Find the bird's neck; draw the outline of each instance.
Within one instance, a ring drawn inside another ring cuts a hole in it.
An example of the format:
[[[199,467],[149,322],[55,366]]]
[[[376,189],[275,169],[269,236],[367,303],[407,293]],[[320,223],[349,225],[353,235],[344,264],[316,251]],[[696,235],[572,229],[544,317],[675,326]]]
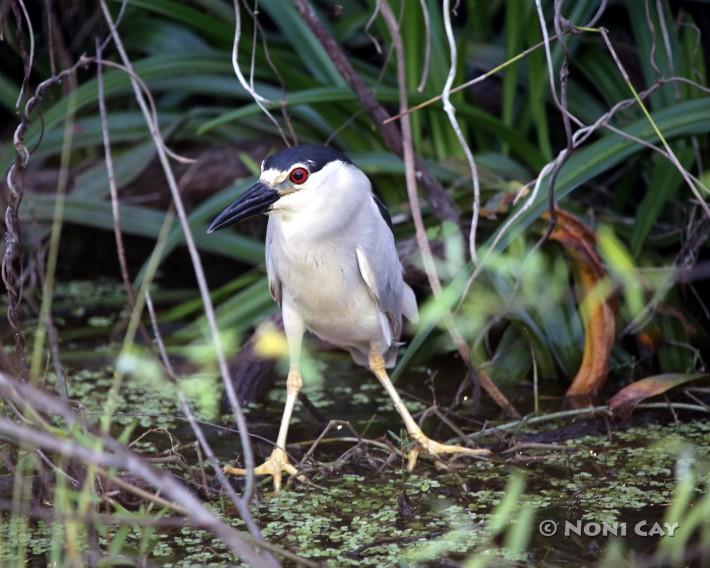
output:
[[[330,200],[291,201],[282,199],[269,213],[269,221],[291,242],[304,242],[332,238],[348,231],[361,223],[364,200],[358,196],[353,196],[349,199],[345,198],[334,202]]]

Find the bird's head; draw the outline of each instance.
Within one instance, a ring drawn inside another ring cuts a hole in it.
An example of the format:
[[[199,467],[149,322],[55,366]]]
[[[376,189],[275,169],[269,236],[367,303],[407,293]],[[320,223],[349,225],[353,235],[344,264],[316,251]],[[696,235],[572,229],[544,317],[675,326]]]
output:
[[[262,162],[259,180],[216,217],[208,228],[209,233],[256,215],[278,209],[297,208],[306,204],[317,203],[328,199],[334,188],[353,185],[354,180],[369,188],[369,182],[364,174],[352,164],[349,158],[339,151],[325,146],[306,144],[289,148],[270,156]]]

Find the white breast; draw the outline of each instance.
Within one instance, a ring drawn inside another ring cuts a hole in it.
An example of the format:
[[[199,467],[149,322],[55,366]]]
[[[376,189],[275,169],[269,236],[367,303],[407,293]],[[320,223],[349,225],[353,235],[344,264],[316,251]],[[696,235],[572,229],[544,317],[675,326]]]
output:
[[[318,233],[317,226],[312,217],[283,213],[270,216],[269,220],[272,239],[270,252],[274,259],[274,267],[282,288],[283,301],[288,302],[300,314],[309,330],[329,342],[342,347],[367,346],[371,341],[382,341],[381,315],[379,308],[369,292],[360,274],[356,254],[359,229],[359,213],[355,214],[341,231],[325,236]]]

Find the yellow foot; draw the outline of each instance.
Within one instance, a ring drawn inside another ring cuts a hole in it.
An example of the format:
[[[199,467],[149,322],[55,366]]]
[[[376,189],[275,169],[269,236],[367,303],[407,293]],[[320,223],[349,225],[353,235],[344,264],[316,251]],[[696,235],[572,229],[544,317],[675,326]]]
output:
[[[269,458],[262,464],[254,469],[255,475],[271,475],[273,478],[274,490],[277,494],[281,487],[282,477],[283,473],[294,476],[298,475],[296,468],[290,464],[286,452],[280,448],[276,447]],[[233,475],[247,475],[247,470],[240,468],[235,468],[228,465],[223,468],[225,473]]]
[[[408,471],[412,471],[416,464],[419,454],[423,451],[429,454],[437,461],[439,456],[445,454],[459,454],[473,456],[482,456],[489,455],[490,451],[486,449],[475,449],[457,445],[450,445],[437,442],[429,438],[420,431],[410,435],[416,442],[415,447],[408,452]]]

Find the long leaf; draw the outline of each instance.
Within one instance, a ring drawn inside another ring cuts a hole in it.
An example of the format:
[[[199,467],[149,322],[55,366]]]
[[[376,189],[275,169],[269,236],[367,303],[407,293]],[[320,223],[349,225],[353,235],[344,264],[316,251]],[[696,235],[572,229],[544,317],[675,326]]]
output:
[[[218,41],[226,45],[231,45],[233,37],[233,24],[205,13],[189,6],[184,3],[171,0],[127,0],[130,5],[142,8],[187,24],[192,28],[201,32],[207,37]],[[115,4],[123,0],[112,0]]]
[[[583,184],[597,176],[615,167],[637,153],[647,150],[642,146],[625,138],[609,134],[572,155],[560,171],[556,186],[556,200],[560,201]],[[683,102],[653,114],[654,119],[659,128],[667,138],[672,139],[710,132],[710,99],[705,99]],[[520,217],[513,227],[500,239],[499,246],[504,246],[517,236],[543,213],[547,207],[547,194],[549,182],[548,178],[541,183],[540,193],[535,201]],[[657,142],[657,138],[653,129],[645,118],[640,118],[624,130],[647,142]],[[488,239],[488,244],[492,243],[495,236]]]
[[[340,86],[344,86],[345,82],[338,72],[331,58],[300,16],[291,2],[284,2],[280,0],[262,0],[260,6],[268,13],[284,35],[289,41],[292,48],[298,53],[301,65],[310,71],[312,77],[319,83]],[[327,25],[326,20],[321,18],[322,24]]]
[[[188,54],[183,53],[162,55],[143,59],[134,63],[135,72],[146,82],[162,78],[181,77],[188,73],[221,73],[229,76],[232,72],[231,65],[221,52],[209,52],[211,53]],[[31,147],[37,142],[41,128],[50,131],[65,118],[68,108],[68,98],[64,97],[44,112],[42,124],[38,120],[32,123],[26,135],[26,144]],[[120,70],[108,70],[104,77],[106,99],[131,93],[130,78]],[[98,97],[97,80],[93,78],[81,84],[73,93],[73,109],[77,113],[89,106],[96,104]],[[12,155],[12,147],[9,143],[1,152],[5,160]],[[235,90],[240,88],[235,80]],[[244,91],[244,97],[248,96]]]
[[[19,91],[17,85],[7,78],[4,74],[0,73],[0,105],[4,107],[11,112],[15,112],[15,105]]]
[[[639,403],[648,398],[660,395],[675,387],[679,386],[686,383],[710,377],[710,374],[700,373],[693,374],[687,373],[669,373],[649,377],[635,382],[625,387],[618,392],[609,400],[608,405],[615,414],[627,417]]]
[[[638,257],[649,233],[665,209],[668,202],[684,183],[680,172],[662,156],[655,156],[652,162],[649,187],[639,205],[635,218],[631,242],[631,246],[634,256]],[[675,153],[684,168],[689,168],[694,161],[694,153],[692,147],[684,141],[679,141],[672,146]]]
[[[138,145],[123,154],[113,158],[114,174],[117,188],[120,189],[135,180],[153,160],[155,144],[150,141]],[[88,200],[97,200],[107,194],[109,190],[107,173],[104,160],[99,162],[77,176],[72,193],[72,198],[84,198]]]
[[[232,258],[250,264],[257,264],[263,261],[263,245],[247,238],[227,231],[210,235],[206,234],[206,223],[194,232],[196,244],[201,250]],[[105,230],[113,230],[113,219],[110,202],[87,201],[70,195],[65,199],[64,221]],[[122,230],[128,234],[151,238],[156,238],[163,221],[164,213],[154,209],[132,205],[121,205]],[[53,196],[28,194],[22,205],[22,217],[36,221],[51,221],[53,215],[55,200]]]
[[[647,150],[636,143],[614,135],[607,135],[573,155],[561,170],[556,188],[556,197],[558,201],[567,196],[584,183],[609,170],[635,154]],[[654,114],[654,119],[666,137],[675,138],[710,132],[710,99],[703,99],[695,101],[684,102]],[[520,217],[517,222],[499,241],[498,247],[502,248],[537,220],[547,207],[547,181],[542,184],[540,196]],[[420,327],[413,341],[405,352],[397,369],[400,374],[403,369],[403,361],[410,361],[415,351],[436,327],[436,322],[428,322],[427,326]],[[656,135],[646,119],[639,119],[625,130],[649,142],[656,142]],[[451,291],[463,290],[467,274],[463,274],[447,287]],[[498,236],[500,229],[485,243],[490,246]]]
[[[501,120],[486,112],[467,104],[458,104],[457,109],[459,114],[465,117],[478,127],[487,130],[509,145],[534,168],[540,168],[544,160],[538,149],[516,131],[506,126]],[[320,87],[304,91],[291,93],[287,98],[286,103],[289,107],[305,104],[331,104],[337,102],[357,102],[357,98],[350,89],[343,87]],[[255,104],[249,104],[221,115],[204,123],[198,130],[198,134],[204,134],[219,126],[240,120],[250,116],[258,115],[262,110]],[[379,88],[375,94],[377,99],[382,102],[395,103],[398,99],[398,95],[395,89],[387,88]],[[413,92],[411,99],[413,104],[427,97]],[[266,108],[277,109],[281,103],[273,103]]]

